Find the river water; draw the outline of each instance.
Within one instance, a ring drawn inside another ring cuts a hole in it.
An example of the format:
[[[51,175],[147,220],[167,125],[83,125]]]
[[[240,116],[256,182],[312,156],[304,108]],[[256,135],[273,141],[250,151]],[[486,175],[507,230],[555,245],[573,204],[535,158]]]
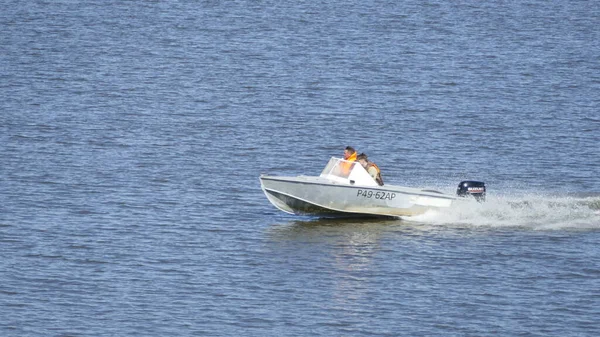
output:
[[[9,1],[0,12],[0,298],[0,336],[600,336],[600,95],[600,6],[594,1],[332,1],[323,3],[302,1]],[[259,174],[318,175],[331,156],[338,156],[350,144],[378,164],[387,183],[453,192],[461,179],[485,180],[489,201],[403,220],[333,220],[291,216],[276,210],[260,191]]]

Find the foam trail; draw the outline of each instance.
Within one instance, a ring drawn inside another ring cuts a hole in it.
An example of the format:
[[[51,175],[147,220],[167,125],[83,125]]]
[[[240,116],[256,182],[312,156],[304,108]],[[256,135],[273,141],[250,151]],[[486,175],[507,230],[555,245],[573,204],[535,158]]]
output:
[[[436,224],[454,224],[478,226],[501,227],[517,226],[543,230],[552,229],[600,229],[600,197],[577,198],[573,197],[554,197],[535,195],[527,195],[523,196],[488,196],[486,203],[478,203],[473,200],[457,203],[452,208],[436,211],[432,211],[410,219],[414,221]]]

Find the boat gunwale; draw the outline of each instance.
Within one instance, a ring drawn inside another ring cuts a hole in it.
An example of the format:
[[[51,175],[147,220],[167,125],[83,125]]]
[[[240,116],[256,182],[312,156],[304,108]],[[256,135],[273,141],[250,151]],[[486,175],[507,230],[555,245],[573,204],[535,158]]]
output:
[[[262,175],[258,178],[268,180],[288,182],[293,183],[326,186],[332,186],[346,188],[354,188],[378,190],[404,194],[407,195],[414,195],[438,198],[444,199],[457,200],[456,196],[446,194],[441,192],[433,191],[425,191],[414,188],[394,185],[387,185],[392,187],[392,189],[380,186],[345,185],[333,182],[329,183],[324,183],[312,181],[300,181],[296,179],[303,176],[295,177]],[[414,191],[404,191],[401,189],[414,189]],[[326,178],[305,176],[309,178],[317,178],[324,179]],[[280,194],[281,192],[271,189]]]

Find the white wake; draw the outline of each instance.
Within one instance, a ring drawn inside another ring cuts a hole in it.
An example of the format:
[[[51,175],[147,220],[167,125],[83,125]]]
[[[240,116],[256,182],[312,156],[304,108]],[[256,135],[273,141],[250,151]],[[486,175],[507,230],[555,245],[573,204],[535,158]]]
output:
[[[457,203],[448,209],[433,211],[408,219],[410,221],[414,221],[435,224],[453,224],[498,227],[519,226],[545,230],[574,228],[572,229],[600,229],[600,197],[562,197],[535,195],[513,196],[488,196],[486,202],[480,203],[473,200]]]

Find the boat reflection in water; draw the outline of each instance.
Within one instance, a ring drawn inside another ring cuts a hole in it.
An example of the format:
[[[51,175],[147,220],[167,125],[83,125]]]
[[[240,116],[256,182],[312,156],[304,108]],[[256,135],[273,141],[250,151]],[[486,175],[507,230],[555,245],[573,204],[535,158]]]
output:
[[[381,249],[381,240],[388,236],[397,236],[401,238],[405,233],[412,231],[411,226],[403,226],[401,220],[395,219],[364,218],[346,219],[315,219],[307,221],[293,221],[267,226],[266,233],[268,238],[270,255],[282,260],[286,267],[287,272],[298,272],[303,282],[310,284],[315,279],[326,280],[323,290],[331,300],[327,305],[332,309],[342,309],[368,298],[369,282],[373,274],[378,272],[379,266],[374,262]],[[315,271],[314,266],[322,266]]]
[[[485,197],[485,186],[483,182],[469,181],[464,181],[459,184],[458,196],[445,194],[437,191],[391,185],[379,186],[376,182],[358,162],[351,162],[333,156],[319,176],[307,176],[287,177],[264,175],[260,175],[261,187],[270,202],[279,209],[290,214],[309,215],[324,217],[362,217],[366,216],[385,217],[407,217],[422,214],[430,210],[450,207],[462,195],[472,195],[482,201]]]

